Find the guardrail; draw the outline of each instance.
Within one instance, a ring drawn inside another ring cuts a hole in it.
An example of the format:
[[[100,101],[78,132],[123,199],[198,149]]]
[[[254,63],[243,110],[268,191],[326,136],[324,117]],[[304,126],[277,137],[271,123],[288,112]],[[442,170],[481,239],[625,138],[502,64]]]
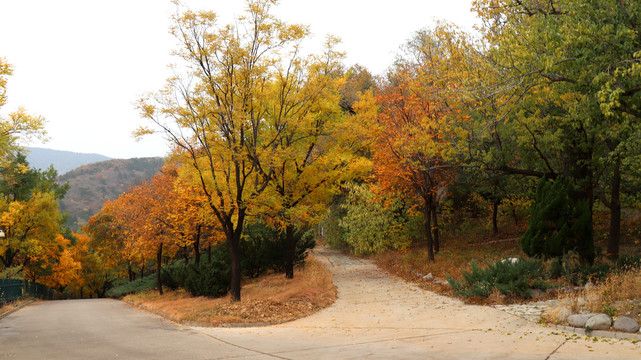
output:
[[[45,300],[54,300],[54,292],[50,287],[27,280],[9,279],[0,279],[0,305],[9,302],[17,300],[24,297],[34,297]]]

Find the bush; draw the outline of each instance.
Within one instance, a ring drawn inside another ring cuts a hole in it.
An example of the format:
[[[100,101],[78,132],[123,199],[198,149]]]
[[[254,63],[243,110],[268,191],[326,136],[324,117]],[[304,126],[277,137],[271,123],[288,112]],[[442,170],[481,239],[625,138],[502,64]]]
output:
[[[580,263],[572,251],[564,256],[556,259],[550,264],[550,277],[557,278],[564,276],[568,282],[576,286],[581,286],[589,281],[594,283],[603,281],[608,276],[612,273],[619,273],[631,269],[637,269],[641,268],[641,256],[623,256],[613,263],[600,263],[588,264]]]
[[[161,272],[161,280],[162,284],[172,290],[175,290],[184,286],[187,273],[186,272],[186,268],[184,260],[181,259],[168,266],[162,267]]]
[[[545,279],[542,262],[535,260],[527,260],[520,258],[515,263],[505,260],[501,260],[484,268],[478,265],[477,261],[471,261],[471,271],[462,271],[463,281],[457,281],[450,276],[446,276],[448,281],[456,293],[463,296],[470,297],[474,296],[487,297],[495,289],[504,294],[514,294],[525,297],[529,295],[529,290],[534,289],[543,289],[548,287],[544,280]]]
[[[387,249],[400,249],[408,247],[411,241],[406,229],[407,219],[406,210],[403,203],[398,198],[390,201],[387,207],[372,193],[366,185],[352,185],[346,201],[342,206],[346,211],[345,216],[338,222],[344,231],[344,238],[352,253],[359,255],[378,253]]]
[[[269,270],[281,273],[285,271],[285,263],[286,235],[284,231],[279,231],[262,223],[255,223],[246,225],[243,234],[243,239],[240,244],[241,266],[243,273],[247,276],[254,278]],[[312,249],[316,245],[312,232],[296,229],[293,234],[296,245],[294,260],[295,265],[303,262],[307,255],[307,250]]]
[[[593,263],[595,255],[595,251],[591,223],[591,214],[588,202],[575,203],[571,198],[575,187],[566,179],[561,177],[552,182],[546,179],[542,179],[537,188],[535,203],[532,208],[527,230],[521,240],[522,249],[528,256],[542,256],[546,258],[560,257],[572,250],[576,251],[584,262]]]
[[[119,298],[133,293],[137,293],[154,289],[157,289],[157,281],[156,274],[155,273],[138,279],[117,287],[112,288],[107,291],[106,296],[115,298]]]
[[[231,282],[231,273],[230,266],[220,261],[212,261],[211,263],[207,262],[201,262],[199,266],[191,263],[185,268],[186,272],[184,288],[194,296],[198,296],[219,297],[223,296],[229,291]]]

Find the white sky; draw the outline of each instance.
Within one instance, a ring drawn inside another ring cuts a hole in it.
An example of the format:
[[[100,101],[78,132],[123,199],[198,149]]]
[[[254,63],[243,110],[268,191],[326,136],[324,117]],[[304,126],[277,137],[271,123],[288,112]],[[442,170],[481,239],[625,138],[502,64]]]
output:
[[[14,68],[14,75],[9,78],[8,91],[9,103],[0,110],[1,117],[20,106],[25,106],[28,111],[46,117],[50,140],[46,144],[34,143],[24,145],[87,153],[96,153],[116,158],[126,158],[167,155],[168,143],[160,136],[149,137],[137,143],[130,134],[140,125],[148,125],[139,116],[133,104],[143,93],[160,89],[168,75],[167,65],[175,61],[169,54],[176,42],[168,33],[170,18],[175,9],[169,0],[0,0],[0,53]],[[321,44],[328,32],[343,39],[342,50],[347,52],[346,65],[361,64],[375,74],[380,74],[391,64],[400,45],[418,29],[433,26],[435,19],[446,19],[469,31],[477,20],[470,10],[472,0],[282,0],[273,13],[285,21],[310,25],[314,35],[311,46]],[[208,9],[216,11],[226,24],[243,11],[244,0],[182,0],[191,10]]]

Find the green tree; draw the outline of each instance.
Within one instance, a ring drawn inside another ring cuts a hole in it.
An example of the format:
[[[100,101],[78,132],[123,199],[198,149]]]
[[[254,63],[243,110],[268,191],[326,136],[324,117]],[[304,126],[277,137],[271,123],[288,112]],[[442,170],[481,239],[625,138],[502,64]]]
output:
[[[486,53],[495,70],[494,85],[488,93],[499,94],[493,118],[487,119],[490,124],[511,128],[512,140],[507,142],[516,145],[508,159],[500,168],[510,173],[552,178],[562,175],[571,180],[575,187],[572,200],[577,204],[587,202],[591,209],[601,174],[620,171],[619,161],[638,126],[638,101],[641,90],[639,72],[639,53],[638,21],[641,10],[640,3],[633,1],[603,0],[555,0],[551,1],[479,0],[474,5],[485,25]],[[619,222],[619,185],[610,185],[613,221]],[[610,243],[618,243],[618,233],[611,232]],[[610,177],[616,183],[617,174]]]
[[[575,203],[571,194],[574,190],[572,185],[566,178],[560,177],[552,182],[543,178],[537,188],[536,197],[536,202],[532,208],[528,229],[521,239],[521,244],[524,252],[530,256],[559,257],[574,249],[586,261],[591,263],[594,259],[594,242],[585,242],[584,238],[592,238],[592,229],[590,220],[591,214],[588,202]]]

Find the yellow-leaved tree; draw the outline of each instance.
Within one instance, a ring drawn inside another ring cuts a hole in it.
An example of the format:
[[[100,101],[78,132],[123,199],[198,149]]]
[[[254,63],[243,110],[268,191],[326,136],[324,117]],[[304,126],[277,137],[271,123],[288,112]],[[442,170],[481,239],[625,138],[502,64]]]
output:
[[[201,187],[208,205],[225,235],[231,256],[231,299],[238,301],[241,295],[241,274],[239,246],[244,223],[251,211],[259,211],[265,200],[263,194],[268,188],[276,173],[276,167],[283,165],[277,160],[289,157],[282,141],[286,133],[302,119],[307,122],[314,121],[314,112],[325,107],[324,102],[333,100],[333,93],[328,100],[322,87],[318,87],[306,76],[313,71],[310,67],[313,60],[301,55],[301,42],[310,35],[306,26],[286,24],[270,15],[270,8],[276,4],[277,0],[249,0],[245,14],[229,25],[219,25],[215,13],[207,11],[194,12],[190,11],[179,12],[174,18],[173,34],[179,40],[181,47],[176,53],[184,62],[186,71],[169,79],[164,89],[141,100],[139,107],[143,116],[153,122],[179,150],[175,153],[180,162],[187,165],[181,173],[184,178]],[[143,128],[137,132],[140,136],[153,130]]]

